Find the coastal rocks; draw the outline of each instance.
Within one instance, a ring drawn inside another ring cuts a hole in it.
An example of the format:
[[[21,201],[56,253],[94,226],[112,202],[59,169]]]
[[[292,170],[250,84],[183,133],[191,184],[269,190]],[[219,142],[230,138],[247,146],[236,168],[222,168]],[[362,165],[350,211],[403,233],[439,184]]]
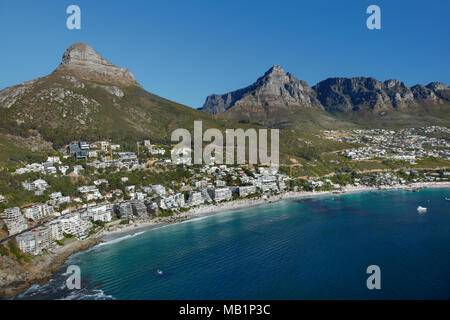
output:
[[[77,252],[85,250],[101,242],[99,238],[94,237],[89,239],[74,242],[58,249],[55,253],[42,255],[33,259],[32,262],[21,264],[16,260],[8,256],[0,256],[0,298],[11,298],[22,292],[35,283],[42,285],[46,283],[65,261],[71,255]]]

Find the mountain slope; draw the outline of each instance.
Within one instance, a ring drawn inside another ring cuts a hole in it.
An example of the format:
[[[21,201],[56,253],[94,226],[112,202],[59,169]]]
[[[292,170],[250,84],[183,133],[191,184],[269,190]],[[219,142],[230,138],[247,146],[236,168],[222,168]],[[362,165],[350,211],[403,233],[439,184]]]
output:
[[[118,141],[134,141],[150,137],[157,142],[169,142],[171,132],[178,127],[191,129],[194,120],[203,120],[205,127],[225,128],[226,123],[207,114],[162,98],[145,91],[134,78],[129,70],[117,67],[106,60],[87,44],[78,43],[68,48],[64,54],[60,66],[49,75],[18,85],[0,91],[0,129],[4,133],[29,137],[31,128],[38,131],[43,139],[52,142],[54,147],[58,148],[72,141],[82,139],[90,140],[111,139]]]
[[[300,81],[290,74],[285,72],[280,66],[275,65],[270,69],[252,85],[242,89],[222,95],[212,95],[207,98],[202,110],[214,114],[219,114],[233,107],[239,106],[243,108],[249,107],[256,108],[255,110],[263,111],[272,108],[290,109],[296,106],[301,106],[322,109],[319,101],[315,98],[315,94],[305,81]]]
[[[278,66],[274,66],[253,84],[248,87],[222,95],[212,95],[207,98],[201,110],[215,114],[220,114],[221,118],[237,121],[256,121],[269,126],[282,127],[288,123],[290,127],[298,127],[300,122],[304,122],[305,114],[310,114],[310,120],[319,127],[327,127],[331,128],[336,125],[341,126],[351,123],[366,126],[401,126],[429,124],[448,124],[450,120],[450,88],[445,84],[433,82],[426,86],[418,85],[410,88],[400,81],[396,80],[379,81],[373,78],[330,78],[320,82],[311,88],[303,81],[297,79]]]

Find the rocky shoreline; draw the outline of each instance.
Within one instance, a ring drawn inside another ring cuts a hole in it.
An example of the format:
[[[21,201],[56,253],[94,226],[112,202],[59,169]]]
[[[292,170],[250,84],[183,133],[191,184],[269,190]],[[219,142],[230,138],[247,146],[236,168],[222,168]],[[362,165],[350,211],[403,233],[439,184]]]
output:
[[[55,272],[60,268],[70,256],[76,253],[92,247],[100,243],[102,239],[96,237],[74,242],[58,249],[53,253],[36,257],[32,262],[22,266],[18,261],[9,257],[0,256],[0,297],[8,299],[17,295],[28,289],[32,285],[36,283],[43,285],[47,283],[52,277]]]
[[[54,253],[33,258],[33,262],[22,266],[15,260],[10,257],[0,257],[0,297],[8,299],[14,297],[27,289],[36,282],[42,285],[48,282],[56,271],[60,268],[70,256],[78,252],[86,250],[110,238],[118,237],[122,234],[126,234],[161,227],[170,224],[183,222],[196,218],[216,214],[222,212],[258,206],[283,200],[331,194],[335,192],[329,191],[324,191],[320,192],[288,192],[265,199],[249,199],[239,200],[213,205],[206,205],[195,208],[175,216],[155,218],[149,221],[139,222],[135,222],[129,225],[118,225],[102,231],[87,239],[73,242],[57,249]],[[425,188],[450,188],[450,182],[419,183],[380,188],[370,187],[347,187],[342,189],[341,193],[351,193],[382,190],[399,190]]]

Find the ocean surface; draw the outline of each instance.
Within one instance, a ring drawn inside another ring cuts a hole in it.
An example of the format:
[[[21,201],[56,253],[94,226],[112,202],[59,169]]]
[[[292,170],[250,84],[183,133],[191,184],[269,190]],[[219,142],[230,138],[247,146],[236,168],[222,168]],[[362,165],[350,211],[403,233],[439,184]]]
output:
[[[450,204],[444,197],[450,197],[450,189],[425,189],[417,193],[402,191],[384,191],[322,196],[283,201],[256,207],[221,213],[138,233],[120,236],[88,250],[73,255],[48,284],[42,287],[35,285],[16,299],[450,299]],[[81,290],[67,290],[65,283],[68,276],[65,272],[70,264],[81,268],[82,286]],[[381,290],[367,290],[366,281],[369,276],[366,272],[368,265],[379,265],[381,272]],[[428,208],[427,213],[419,214],[417,210],[418,205]]]

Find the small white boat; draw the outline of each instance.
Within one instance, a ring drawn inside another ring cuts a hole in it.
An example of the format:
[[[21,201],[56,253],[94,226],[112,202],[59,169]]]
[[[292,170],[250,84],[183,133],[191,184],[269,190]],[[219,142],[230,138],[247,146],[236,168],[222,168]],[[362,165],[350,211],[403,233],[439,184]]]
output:
[[[157,271],[158,275],[162,275],[163,273],[163,271],[158,269]]]
[[[419,213],[423,213],[427,212],[427,208],[425,207],[419,206],[418,205],[417,210]]]

